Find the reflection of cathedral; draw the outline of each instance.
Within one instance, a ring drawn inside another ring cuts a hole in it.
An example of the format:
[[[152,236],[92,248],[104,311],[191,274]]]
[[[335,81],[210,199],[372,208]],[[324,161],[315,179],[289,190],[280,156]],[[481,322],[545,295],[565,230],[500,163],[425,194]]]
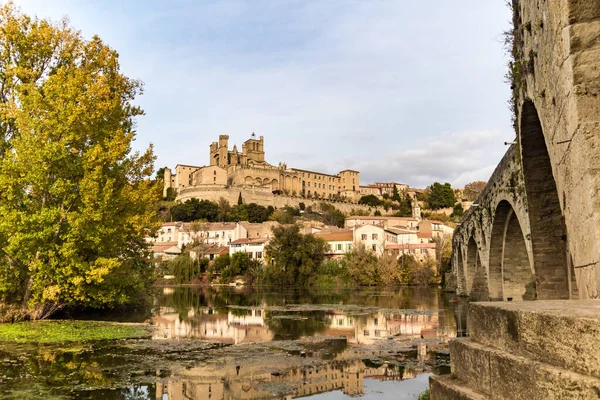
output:
[[[381,380],[401,380],[414,378],[418,373],[415,369],[400,367],[395,368],[386,364],[378,367],[367,367],[360,359],[350,361],[333,361],[321,365],[293,369],[281,374],[259,373],[239,376],[232,365],[221,371],[201,367],[187,370],[180,376],[166,383],[157,385],[156,394],[156,399],[180,400],[189,399],[195,400],[214,399],[218,400],[271,398],[273,395],[265,387],[284,384],[288,390],[285,394],[285,398],[297,398],[336,390],[340,390],[345,394],[353,396],[364,394],[364,379],[369,378]]]

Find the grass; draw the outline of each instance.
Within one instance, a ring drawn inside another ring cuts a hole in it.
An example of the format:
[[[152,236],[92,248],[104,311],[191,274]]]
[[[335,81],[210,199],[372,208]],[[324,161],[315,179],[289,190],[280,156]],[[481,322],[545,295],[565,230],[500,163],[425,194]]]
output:
[[[429,388],[419,394],[418,400],[430,400],[430,392]]]
[[[48,321],[40,321],[0,324],[0,342],[35,343],[54,343],[99,340],[112,340],[130,338],[136,338],[148,336],[148,331],[145,326],[135,325],[129,325],[107,322],[70,320],[68,321]]]

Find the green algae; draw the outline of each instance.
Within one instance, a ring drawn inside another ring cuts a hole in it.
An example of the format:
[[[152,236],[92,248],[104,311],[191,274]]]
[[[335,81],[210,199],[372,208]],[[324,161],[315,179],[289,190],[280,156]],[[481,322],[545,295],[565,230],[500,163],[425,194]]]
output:
[[[111,340],[146,337],[149,335],[148,327],[142,325],[124,324],[97,321],[59,320],[46,320],[38,321],[0,324],[0,342],[33,343],[51,343],[72,342],[102,340]]]

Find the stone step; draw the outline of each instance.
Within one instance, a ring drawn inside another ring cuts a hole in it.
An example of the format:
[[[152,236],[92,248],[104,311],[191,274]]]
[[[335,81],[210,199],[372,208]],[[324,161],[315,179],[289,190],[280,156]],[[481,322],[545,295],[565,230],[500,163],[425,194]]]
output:
[[[434,375],[430,377],[430,400],[485,400],[490,398],[481,394],[466,386],[464,383],[457,379],[452,375],[440,375],[438,376]]]
[[[451,363],[453,375],[468,386],[492,399],[521,400],[596,399],[600,398],[600,379],[595,377],[578,373],[520,356],[514,355],[498,349],[475,342],[469,339],[450,341]]]
[[[560,300],[552,301],[492,302],[469,303],[468,324],[471,340],[517,355],[521,355],[545,363],[590,375],[600,377],[600,300]]]

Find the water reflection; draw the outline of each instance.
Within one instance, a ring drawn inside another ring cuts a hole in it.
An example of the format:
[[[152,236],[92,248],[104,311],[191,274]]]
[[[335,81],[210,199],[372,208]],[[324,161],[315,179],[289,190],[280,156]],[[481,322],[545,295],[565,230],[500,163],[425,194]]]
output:
[[[236,368],[227,368],[218,376],[211,376],[216,371],[204,368],[193,368],[187,371],[184,378],[169,381],[157,386],[156,399],[182,400],[187,399],[199,400],[208,399],[266,399],[276,397],[296,398],[338,390],[349,396],[364,395],[365,379],[374,379],[380,381],[401,381],[414,378],[418,375],[431,370],[434,363],[440,364],[440,360],[434,360],[436,355],[425,358],[411,366],[401,365],[397,360],[394,364],[388,361],[379,364],[370,360],[338,360],[315,366],[294,368],[284,373],[274,372],[253,373],[241,376]],[[446,356],[445,363],[450,362]]]
[[[365,381],[402,382],[424,373],[448,373],[449,357],[445,343],[448,339],[464,333],[466,311],[463,303],[452,301],[440,290],[407,288],[394,290],[350,289],[331,291],[304,291],[258,288],[251,289],[175,287],[165,290],[155,299],[151,322],[154,326],[151,339],[110,342],[79,343],[69,346],[53,345],[31,346],[0,343],[0,398],[162,399],[240,399],[293,398],[334,391],[353,397],[365,393]]]
[[[351,344],[368,344],[391,337],[421,338],[446,340],[463,334],[463,321],[461,316],[466,314],[460,305],[450,304],[439,291],[429,291],[426,295],[411,288],[400,289],[394,292],[381,292],[373,290],[364,290],[351,296],[343,291],[334,296],[330,294],[307,294],[283,293],[276,299],[271,292],[254,289],[239,292],[223,289],[187,288],[166,288],[156,304],[157,308],[153,322],[157,327],[153,339],[191,338],[217,341],[230,344],[261,342],[286,339],[291,340],[313,335],[330,336],[344,336]],[[327,300],[335,299],[337,304],[326,303],[322,301],[323,296]]]

